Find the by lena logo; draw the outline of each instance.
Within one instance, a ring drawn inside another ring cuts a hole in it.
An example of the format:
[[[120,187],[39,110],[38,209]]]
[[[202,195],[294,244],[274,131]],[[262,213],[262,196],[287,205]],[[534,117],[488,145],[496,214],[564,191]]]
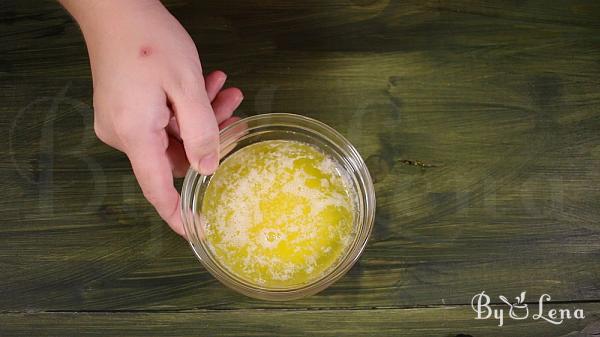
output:
[[[576,309],[572,310],[564,308],[556,309],[548,309],[544,306],[551,300],[551,296],[547,294],[542,294],[537,302],[537,310],[532,309],[531,319],[536,320],[543,320],[554,325],[558,325],[569,319],[585,319],[583,309]],[[475,319],[483,320],[493,318],[498,321],[498,326],[503,326],[506,313],[504,308],[492,308],[491,299],[483,290],[481,293],[477,294],[472,298],[471,305],[476,314]],[[524,290],[519,296],[515,297],[514,304],[502,295],[498,296],[501,302],[508,306],[508,318],[515,320],[523,320],[530,317],[530,312],[529,307],[525,300],[526,293]]]

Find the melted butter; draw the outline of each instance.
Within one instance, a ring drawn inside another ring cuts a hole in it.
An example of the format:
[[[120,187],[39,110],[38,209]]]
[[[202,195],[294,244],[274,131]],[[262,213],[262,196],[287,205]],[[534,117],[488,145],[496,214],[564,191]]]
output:
[[[206,233],[207,243],[213,255],[232,273],[252,283],[268,287],[286,287],[302,284],[318,278],[330,269],[344,253],[352,238],[354,215],[354,195],[349,192],[347,179],[334,161],[312,145],[294,141],[272,140],[253,144],[243,148],[229,156],[220,166],[208,185],[202,205],[202,211],[208,222]]]

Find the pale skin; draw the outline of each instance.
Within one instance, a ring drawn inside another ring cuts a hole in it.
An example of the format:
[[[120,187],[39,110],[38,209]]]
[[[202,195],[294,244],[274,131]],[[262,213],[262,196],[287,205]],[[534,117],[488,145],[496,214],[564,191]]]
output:
[[[180,215],[180,197],[173,183],[173,177],[182,177],[190,166],[203,174],[212,174],[218,166],[219,129],[235,121],[232,115],[243,99],[241,91],[236,88],[222,89],[227,76],[222,71],[216,71],[204,76],[196,46],[186,31],[158,0],[59,0],[80,25],[87,45],[93,78],[94,129],[99,139],[126,154],[145,197],[176,233],[184,235],[183,225]]]

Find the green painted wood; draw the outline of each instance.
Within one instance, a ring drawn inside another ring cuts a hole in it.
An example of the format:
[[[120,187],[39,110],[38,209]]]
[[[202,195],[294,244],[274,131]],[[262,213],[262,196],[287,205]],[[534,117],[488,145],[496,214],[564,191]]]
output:
[[[472,309],[463,307],[448,307],[401,309],[357,310],[218,310],[179,312],[54,313],[15,313],[0,315],[0,334],[10,336],[138,336],[304,336],[308,335],[331,336],[442,336],[447,337],[500,336],[529,337],[535,335],[549,337],[595,337],[600,331],[600,325],[597,319],[600,309],[599,304],[585,304],[581,306],[590,317],[582,320],[567,320],[557,326],[540,319],[505,322],[501,327],[489,320],[473,320]]]
[[[272,308],[260,320],[268,321],[287,313],[274,308],[328,308],[329,321],[348,315],[373,315],[383,322],[395,319],[396,308],[467,303],[479,291],[512,297],[526,289],[531,299],[548,292],[554,300],[569,302],[600,302],[600,19],[600,3],[593,1],[336,1],[171,2],[172,9],[198,44],[205,68],[227,70],[231,84],[244,89],[246,99],[239,111],[242,116],[274,111],[299,113],[322,120],[349,137],[367,161],[376,182],[378,209],[373,237],[358,265],[345,277],[320,295],[283,304],[251,300],[224,288],[201,267],[184,241],[170,232],[144,200],[131,175],[127,158],[97,141],[92,132],[91,85],[86,53],[78,28],[53,1],[8,1],[0,4],[0,145],[0,173],[3,183],[0,195],[0,311],[18,313],[0,316],[18,330],[19,318],[35,318],[50,323],[60,317],[80,318],[76,314],[23,316],[22,311],[243,309],[205,315],[230,322],[244,315],[263,316],[256,308]],[[188,321],[193,315],[156,314],[157,320]],[[101,325],[105,316],[89,314],[87,322]],[[466,315],[458,327],[475,325]],[[361,311],[373,307],[392,310]]]

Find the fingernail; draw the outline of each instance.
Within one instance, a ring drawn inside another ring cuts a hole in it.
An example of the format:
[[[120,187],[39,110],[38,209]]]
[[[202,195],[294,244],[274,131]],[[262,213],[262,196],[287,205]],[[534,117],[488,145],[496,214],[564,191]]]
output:
[[[212,153],[202,158],[199,163],[199,170],[201,174],[206,175],[210,175],[214,173],[218,166],[218,157],[217,153]]]

